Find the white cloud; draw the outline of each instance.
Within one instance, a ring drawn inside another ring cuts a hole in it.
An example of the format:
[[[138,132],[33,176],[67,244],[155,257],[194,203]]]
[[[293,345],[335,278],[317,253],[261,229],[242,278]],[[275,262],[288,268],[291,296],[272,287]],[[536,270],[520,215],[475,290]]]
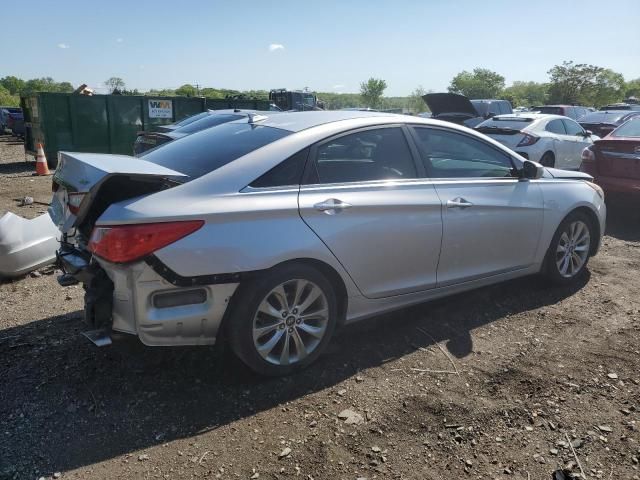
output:
[[[279,50],[283,50],[285,49],[284,45],[280,44],[270,44],[269,47],[268,46],[270,52],[273,52]]]
[[[344,88],[346,86],[342,84],[336,84],[335,86],[334,84],[332,88],[335,90],[339,90]]]
[[[124,39],[119,37],[120,38],[116,38],[116,42],[119,43],[123,43],[124,41]]]
[[[57,47],[61,49],[67,49],[71,47],[67,44],[63,43],[59,43],[58,42]]]

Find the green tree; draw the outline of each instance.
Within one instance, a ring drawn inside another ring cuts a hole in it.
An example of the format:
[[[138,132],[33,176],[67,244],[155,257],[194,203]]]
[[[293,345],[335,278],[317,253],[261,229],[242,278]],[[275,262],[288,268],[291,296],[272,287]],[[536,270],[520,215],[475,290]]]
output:
[[[18,95],[12,95],[10,91],[2,85],[0,85],[0,106],[19,106],[20,99]]]
[[[420,84],[410,95],[407,100],[407,108],[413,113],[420,113],[429,110],[427,106],[422,97],[427,93],[423,87]]]
[[[640,77],[626,82],[625,87],[625,95],[624,93],[625,98],[633,97],[640,98]]]
[[[105,81],[104,84],[109,88],[110,92],[111,93],[112,93],[117,90],[119,91],[124,90],[125,86],[125,83],[122,78],[118,77],[111,77]]]
[[[25,81],[14,76],[6,76],[0,80],[0,85],[4,87],[11,95],[20,95],[23,90],[25,86]]]
[[[198,92],[196,87],[190,84],[185,84],[175,90],[175,94],[179,96],[183,96],[192,97],[197,96]]]
[[[505,78],[500,74],[484,68],[475,68],[473,72],[463,71],[456,75],[452,80],[448,88],[449,92],[461,94],[466,96],[471,99],[490,98],[498,98],[505,86]]]
[[[571,61],[564,61],[562,65],[556,65],[548,71],[550,77],[549,100],[552,103],[578,104],[600,106],[604,104],[622,100],[625,88],[624,79],[622,75],[609,69],[587,64],[576,64]]]
[[[377,79],[372,77],[366,82],[362,82],[360,86],[360,95],[366,106],[372,108],[376,108],[380,105],[382,96],[387,85],[384,79]]]
[[[546,103],[548,88],[547,84],[530,81],[514,81],[512,85],[504,89],[500,97],[500,98],[508,100],[514,107],[519,106],[527,106],[542,105]]]

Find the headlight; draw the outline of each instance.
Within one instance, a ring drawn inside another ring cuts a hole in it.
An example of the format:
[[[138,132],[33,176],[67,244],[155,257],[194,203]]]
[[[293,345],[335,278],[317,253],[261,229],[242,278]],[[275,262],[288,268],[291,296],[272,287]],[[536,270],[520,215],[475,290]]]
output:
[[[598,185],[590,181],[587,181],[586,184],[596,191],[596,192],[600,197],[600,198],[604,200],[604,192],[602,188]]]

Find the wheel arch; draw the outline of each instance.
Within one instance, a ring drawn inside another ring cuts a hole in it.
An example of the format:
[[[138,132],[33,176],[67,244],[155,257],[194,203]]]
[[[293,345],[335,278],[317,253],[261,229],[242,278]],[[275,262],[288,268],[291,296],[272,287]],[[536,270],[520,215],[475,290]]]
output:
[[[334,288],[336,297],[338,311],[337,326],[340,327],[345,323],[348,306],[348,293],[346,285],[343,279],[336,269],[330,265],[320,260],[312,258],[294,258],[276,264],[267,269],[253,272],[251,275],[261,275],[265,273],[284,266],[293,264],[300,265],[307,265],[317,270],[324,275]],[[227,307],[220,326],[218,330],[220,334],[227,336],[226,330],[230,323],[229,319],[233,314],[236,302],[241,301],[239,293],[242,291],[241,284],[236,290],[231,298]]]
[[[597,213],[590,207],[585,205],[581,205],[574,208],[569,211],[561,220],[555,230],[570,216],[576,213],[582,213],[586,215],[590,222],[592,228],[593,228],[595,236],[595,241],[592,242],[590,248],[590,256],[594,255],[598,252],[601,236],[601,229],[599,219]]]

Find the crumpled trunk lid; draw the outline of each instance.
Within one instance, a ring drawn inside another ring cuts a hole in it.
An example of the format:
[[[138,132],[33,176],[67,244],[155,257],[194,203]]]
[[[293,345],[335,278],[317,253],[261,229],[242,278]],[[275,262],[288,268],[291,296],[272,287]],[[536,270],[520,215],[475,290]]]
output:
[[[59,163],[53,178],[53,196],[49,212],[51,218],[60,231],[67,234],[78,228],[89,231],[97,219],[110,204],[130,198],[153,193],[180,184],[180,178],[187,178],[184,174],[139,158],[124,155],[60,152]]]

